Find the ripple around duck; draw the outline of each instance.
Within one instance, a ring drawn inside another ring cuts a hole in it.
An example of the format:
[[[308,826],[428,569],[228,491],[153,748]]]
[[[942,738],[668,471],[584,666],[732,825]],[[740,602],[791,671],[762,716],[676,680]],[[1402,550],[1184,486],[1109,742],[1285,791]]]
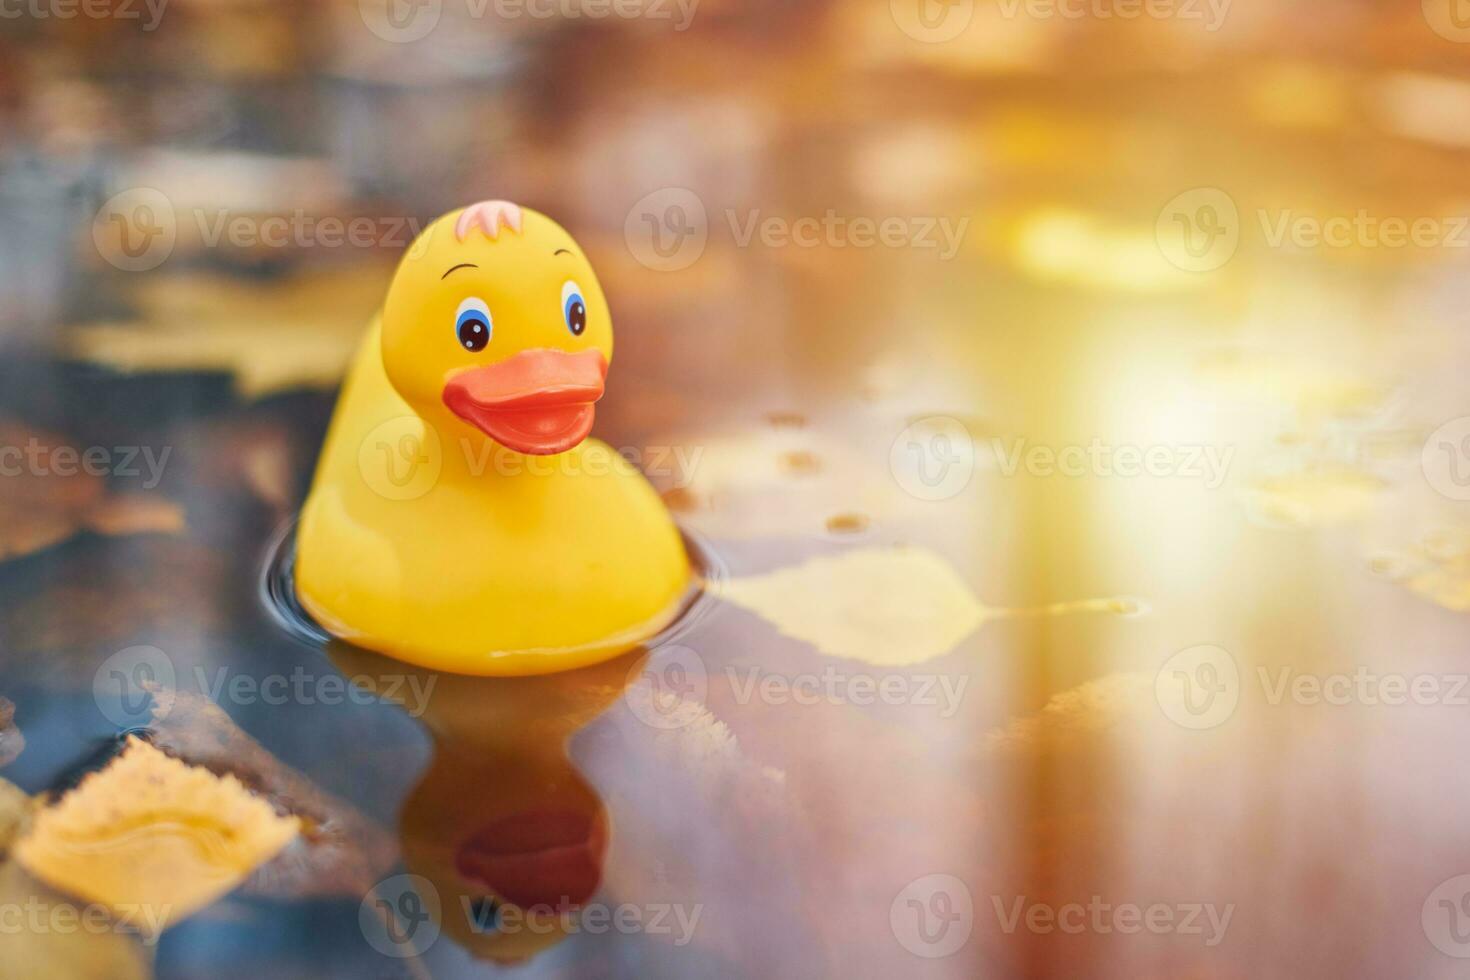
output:
[[[302,605],[294,587],[295,546],[297,518],[293,517],[277,530],[268,546],[257,593],[271,619],[289,635],[311,646],[324,647],[333,639],[310,615]]]
[[[259,582],[258,592],[261,602],[270,618],[288,635],[310,646],[323,648],[334,639],[304,608],[294,586],[295,547],[297,519],[293,518],[275,532],[267,548]],[[692,568],[691,584],[680,602],[678,610],[669,624],[642,645],[650,649],[688,636],[709,614],[728,574],[725,563],[701,535],[681,526],[680,531]]]

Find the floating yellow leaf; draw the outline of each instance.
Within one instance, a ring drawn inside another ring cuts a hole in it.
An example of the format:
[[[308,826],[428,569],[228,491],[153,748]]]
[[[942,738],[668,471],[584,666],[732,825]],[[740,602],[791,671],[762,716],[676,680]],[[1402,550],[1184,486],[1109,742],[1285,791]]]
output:
[[[386,271],[371,265],[310,274],[272,287],[218,276],[168,276],[139,285],[136,300],[142,311],[139,321],[84,324],[71,330],[67,352],[74,358],[128,372],[159,371],[228,371],[234,375],[238,391],[248,398],[297,387],[331,387],[337,383],[382,297]]]
[[[1322,362],[1320,358],[1310,358],[1270,351],[1234,349],[1216,353],[1202,360],[1196,367],[1197,377],[1204,386],[1222,396],[1255,402],[1266,401],[1289,404],[1311,417],[1366,417],[1377,411],[1391,396],[1393,387],[1384,381],[1361,377]]]
[[[721,596],[770,620],[783,634],[811,643],[824,653],[878,665],[918,664],[948,652],[982,623],[987,613],[952,567],[936,553],[916,548],[885,547],[852,550],[758,576],[727,581]]]
[[[1057,281],[1093,289],[1140,293],[1149,293],[1202,288],[1207,280],[1172,266],[1160,250],[1152,227],[1111,223],[1099,216],[1057,207],[1040,208],[1023,216],[1016,222],[1012,252],[1017,266],[1029,275],[1045,281]]]
[[[1365,515],[1377,501],[1387,483],[1369,474],[1345,468],[1328,467],[1311,469],[1267,479],[1241,493],[1258,518],[1268,523],[1296,526],[1323,526],[1353,521]]]
[[[101,904],[144,929],[172,925],[237,887],[252,870],[278,854],[298,833],[299,820],[282,816],[231,776],[221,777],[169,757],[142,741],[133,738],[122,755],[101,772],[91,775],[55,806],[37,812],[30,832],[17,843],[16,856],[28,871],[62,891]]]
[[[1470,527],[1445,527],[1427,534],[1406,553],[1380,556],[1370,562],[1374,570],[1399,583],[1413,592],[1445,608],[1458,612],[1470,611]]]

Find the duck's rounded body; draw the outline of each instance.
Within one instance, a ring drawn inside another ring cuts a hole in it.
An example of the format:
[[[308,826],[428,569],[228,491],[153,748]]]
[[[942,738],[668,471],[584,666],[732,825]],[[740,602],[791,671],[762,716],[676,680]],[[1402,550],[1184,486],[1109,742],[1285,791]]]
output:
[[[463,228],[468,209],[435,222],[404,258],[380,323],[373,323],[344,386],[297,533],[296,588],[304,606],[329,632],[352,643],[434,669],[478,675],[523,675],[571,669],[606,659],[640,644],[669,623],[689,588],[690,568],[680,535],[655,491],[628,461],[599,441],[584,439],[611,347],[610,323],[592,272],[565,232],[541,215],[518,211],[513,235],[449,235],[451,219]],[[557,317],[558,296],[575,286],[576,302],[562,301],[561,339],[535,313]]]

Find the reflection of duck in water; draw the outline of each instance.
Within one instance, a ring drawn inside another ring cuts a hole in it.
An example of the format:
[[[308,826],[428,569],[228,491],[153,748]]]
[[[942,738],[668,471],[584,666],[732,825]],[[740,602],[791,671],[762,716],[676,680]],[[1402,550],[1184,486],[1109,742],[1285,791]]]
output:
[[[401,663],[334,641],[328,651],[340,670],[362,683],[412,673],[421,675],[404,689],[430,692],[423,704],[402,705],[419,712],[436,741],[433,761],[404,804],[399,829],[407,870],[428,879],[438,891],[444,930],[477,957],[506,962],[525,958],[565,938],[565,925],[599,888],[609,823],[603,802],[571,763],[565,751],[568,738],[604,710],[623,691],[639,652],[571,672],[518,678],[483,678],[441,674]],[[394,697],[395,685],[373,685],[384,697]]]

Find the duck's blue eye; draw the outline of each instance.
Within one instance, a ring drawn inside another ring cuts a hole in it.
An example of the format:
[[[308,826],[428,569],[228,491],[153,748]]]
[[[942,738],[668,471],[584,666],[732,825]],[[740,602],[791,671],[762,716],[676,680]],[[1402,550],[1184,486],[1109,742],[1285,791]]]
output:
[[[458,340],[465,349],[474,352],[482,351],[489,343],[494,328],[488,306],[477,297],[471,297],[464,300],[457,309],[455,329]]]
[[[581,289],[575,281],[567,280],[562,289],[562,309],[564,321],[573,335],[579,336],[585,331],[587,324],[587,310]]]

